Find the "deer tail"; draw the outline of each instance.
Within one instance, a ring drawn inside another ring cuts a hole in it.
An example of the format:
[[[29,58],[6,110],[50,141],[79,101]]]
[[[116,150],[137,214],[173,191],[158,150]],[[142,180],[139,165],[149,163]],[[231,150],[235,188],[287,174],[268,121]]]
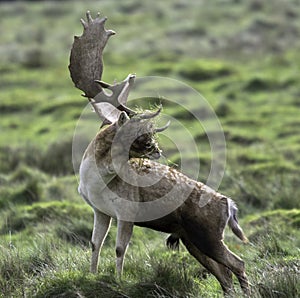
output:
[[[245,243],[248,243],[249,241],[245,235],[241,227],[239,226],[237,216],[238,209],[234,201],[230,199],[229,200],[229,219],[228,224],[231,229],[235,235]]]

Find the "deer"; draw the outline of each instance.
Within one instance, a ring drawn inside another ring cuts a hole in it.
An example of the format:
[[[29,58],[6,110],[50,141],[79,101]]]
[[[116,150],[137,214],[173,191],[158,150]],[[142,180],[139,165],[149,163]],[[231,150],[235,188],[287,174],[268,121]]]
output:
[[[88,146],[83,156],[79,171],[80,180],[78,190],[85,202],[92,207],[94,215],[94,224],[91,240],[92,252],[90,269],[92,273],[97,273],[100,252],[111,225],[113,217],[117,221],[116,254],[116,273],[121,278],[125,256],[135,225],[170,234],[167,240],[167,246],[177,248],[180,241],[194,258],[216,277],[225,295],[233,293],[233,275],[236,276],[245,295],[250,295],[250,287],[245,271],[245,262],[224,244],[224,230],[227,225],[244,244],[248,241],[237,219],[237,205],[232,199],[212,189],[203,183],[190,178],[176,169],[158,161],[162,153],[157,140],[157,134],[168,128],[169,122],[164,126],[157,129],[155,121],[161,112],[162,106],[156,111],[145,111],[139,114],[126,106],[130,89],[133,85],[135,76],[130,74],[123,82],[111,85],[100,80],[103,68],[102,52],[109,37],[113,35],[114,31],[104,29],[105,18],[100,18],[99,13],[95,21],[87,11],[87,22],[81,19],[84,29],[83,37],[76,37],[72,48],[69,68],[75,86],[82,90],[103,122],[99,131]],[[89,57],[97,57],[98,61],[91,62]],[[112,94],[105,92],[108,87]],[[84,55],[84,50],[90,54]]]

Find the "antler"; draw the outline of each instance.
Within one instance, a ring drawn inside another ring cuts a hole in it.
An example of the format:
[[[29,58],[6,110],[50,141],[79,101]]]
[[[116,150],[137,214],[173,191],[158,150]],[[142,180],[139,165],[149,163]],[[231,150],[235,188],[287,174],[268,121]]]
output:
[[[102,54],[105,46],[110,36],[116,33],[112,30],[106,30],[104,27],[107,17],[101,18],[99,12],[94,20],[88,10],[86,14],[87,21],[80,19],[84,29],[82,36],[75,36],[70,56],[70,63],[69,68],[71,77],[76,87],[83,91],[84,91],[84,96],[88,98],[95,111],[103,122],[103,124],[107,124],[116,121],[121,111],[125,111],[130,116],[137,114],[126,106],[130,88],[133,84],[135,76],[130,74],[123,82],[111,85],[102,81],[101,80],[103,69],[103,63]],[[104,89],[109,89],[112,95],[108,94]]]
[[[125,80],[119,83],[112,85],[101,81],[103,66],[102,54],[105,46],[110,36],[116,33],[112,30],[107,30],[103,27],[107,19],[106,17],[100,18],[99,12],[94,20],[89,12],[86,13],[87,21],[80,19],[84,29],[82,36],[75,36],[71,51],[69,68],[71,77],[76,87],[84,92],[84,96],[88,98],[95,111],[103,122],[102,125],[112,123],[116,121],[123,110],[130,117],[138,114],[126,106],[127,101],[130,89],[134,83],[135,75],[129,74]],[[149,119],[158,115],[163,107],[160,107],[157,112],[138,115],[140,119]],[[169,126],[167,125],[162,128],[155,131],[159,132],[165,129]]]
[[[80,19],[84,29],[82,36],[75,36],[73,46],[71,50],[69,70],[70,70],[71,77],[76,87],[83,91],[88,98],[94,98],[98,93],[102,91],[102,87],[108,85],[108,84],[101,82],[100,84],[95,82],[97,80],[101,80],[103,69],[102,53],[107,42],[110,36],[116,33],[112,30],[107,30],[103,27],[107,18],[100,18],[99,12],[94,20],[88,10],[86,14],[87,21]]]

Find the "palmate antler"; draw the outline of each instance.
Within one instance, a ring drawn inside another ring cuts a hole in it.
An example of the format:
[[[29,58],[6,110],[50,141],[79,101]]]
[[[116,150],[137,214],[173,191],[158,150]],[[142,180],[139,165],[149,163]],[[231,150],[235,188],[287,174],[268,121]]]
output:
[[[107,17],[101,18],[98,12],[96,19],[92,18],[89,10],[86,14],[87,18],[87,23],[84,19],[80,19],[84,29],[82,36],[75,36],[73,45],[71,50],[69,70],[70,70],[71,77],[76,87],[83,91],[87,97],[92,98],[102,91],[101,84],[94,82],[97,80],[101,80],[103,69],[103,65],[102,54],[109,37],[116,33],[112,30],[106,30],[104,27]]]
[[[134,81],[135,75],[129,75],[123,82],[112,85],[101,81],[103,70],[103,63],[102,54],[109,37],[116,33],[112,30],[106,30],[104,27],[107,17],[100,18],[99,12],[94,20],[89,11],[86,13],[87,21],[80,19],[84,29],[82,36],[75,36],[70,56],[70,63],[69,68],[71,77],[76,87],[84,92],[84,96],[88,98],[96,112],[104,123],[109,123],[114,122],[122,111],[125,111],[130,117],[136,113],[126,106],[126,104],[130,88]],[[111,94],[106,93],[104,89],[109,89]]]

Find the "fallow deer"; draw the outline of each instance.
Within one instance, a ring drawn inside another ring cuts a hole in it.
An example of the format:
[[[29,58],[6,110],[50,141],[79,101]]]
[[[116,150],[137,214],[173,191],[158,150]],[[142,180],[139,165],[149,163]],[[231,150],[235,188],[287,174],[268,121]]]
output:
[[[106,41],[113,31],[106,31],[103,26],[106,19],[99,19],[93,20],[88,12],[88,23],[83,21],[85,38],[90,43],[97,43],[97,39],[91,38],[94,31],[98,39],[104,38],[98,46],[82,47],[80,37],[75,40],[71,55],[71,63],[70,68],[74,84],[84,91],[98,113],[108,125],[102,128],[86,149],[80,167],[80,182],[78,190],[85,201],[94,209],[94,225],[91,242],[92,246],[91,271],[97,273],[99,253],[109,230],[112,217],[117,219],[116,262],[117,273],[121,276],[125,253],[132,234],[134,225],[144,227],[171,234],[167,242],[169,246],[177,246],[180,239],[190,253],[194,257],[216,277],[225,293],[233,292],[232,273],[237,277],[245,294],[249,294],[249,285],[245,272],[244,262],[226,247],[223,241],[225,227],[227,223],[235,235],[247,243],[247,239],[237,221],[237,208],[233,200],[213,190],[204,184],[191,179],[176,169],[154,161],[160,156],[160,150],[155,138],[156,133],[167,128],[156,129],[153,119],[161,112],[140,114],[131,111],[126,105],[129,90],[133,80],[133,76],[129,76],[124,82],[112,86],[102,82],[95,87],[94,81],[101,78],[102,68],[102,62],[95,78],[94,72],[85,77],[85,73],[74,73],[78,59],[83,59],[84,54],[77,55],[78,50],[81,54],[83,49],[91,51],[96,48],[100,57]],[[110,88],[114,95],[108,96],[102,88]],[[89,80],[87,84],[81,83],[83,77]]]
[[[92,244],[93,248],[91,266],[91,272],[97,272],[98,256],[110,226],[111,218],[117,218],[117,237],[116,244],[117,272],[121,276],[123,265],[124,256],[135,225],[149,228],[166,233],[172,233],[169,244],[173,243],[180,239],[192,255],[218,279],[225,293],[229,293],[232,289],[232,271],[237,277],[243,290],[248,294],[248,283],[245,273],[244,262],[229,250],[223,242],[224,230],[227,224],[238,237],[245,242],[247,241],[236,219],[237,208],[232,200],[214,191],[201,182],[194,181],[178,171],[168,166],[155,162],[149,158],[159,156],[160,152],[153,138],[154,133],[144,133],[143,128],[140,136],[128,145],[126,140],[132,138],[140,128],[148,125],[141,120],[129,119],[123,111],[117,121],[101,130],[87,148],[80,167],[80,180],[79,191],[81,195],[94,211],[94,226],[92,238]],[[142,177],[147,176],[148,185],[144,186],[129,182],[120,177],[121,170],[116,171],[113,164],[113,156],[125,163],[118,166],[124,167],[125,175]],[[168,202],[162,203],[158,212],[163,212],[172,206],[176,209],[158,219],[155,210],[152,220],[142,221],[141,217],[154,211],[144,203],[158,202],[161,198],[167,198]],[[124,143],[129,149],[129,156],[126,152],[124,157]]]

